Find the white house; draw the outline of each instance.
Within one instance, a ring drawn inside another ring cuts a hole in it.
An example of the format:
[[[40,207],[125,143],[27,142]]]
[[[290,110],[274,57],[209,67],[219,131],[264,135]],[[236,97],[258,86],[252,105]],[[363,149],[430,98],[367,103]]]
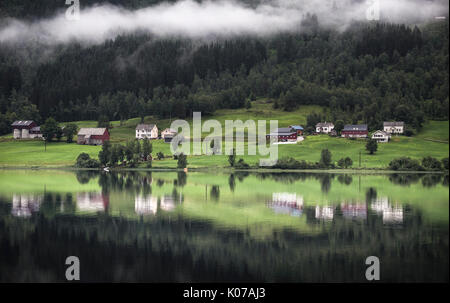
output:
[[[329,122],[321,122],[316,124],[316,132],[318,133],[322,133],[329,134],[334,128],[334,124]]]
[[[384,129],[383,130],[388,133],[391,134],[403,134],[404,130],[404,122],[384,122],[383,125]]]
[[[390,134],[384,131],[378,130],[374,132],[371,137],[374,141],[375,140],[380,143],[388,142],[391,136]]]
[[[154,124],[138,124],[136,127],[136,138],[139,139],[157,139],[158,137],[158,129],[156,125]]]
[[[176,135],[177,133],[174,129],[168,128],[165,129],[161,132],[161,136],[164,140],[166,137],[167,136],[172,136],[172,137]]]

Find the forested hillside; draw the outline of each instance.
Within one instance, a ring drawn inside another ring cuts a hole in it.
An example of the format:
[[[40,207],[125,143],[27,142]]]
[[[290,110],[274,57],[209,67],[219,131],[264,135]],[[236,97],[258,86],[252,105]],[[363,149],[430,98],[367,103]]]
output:
[[[26,50],[32,56],[24,59],[22,51],[18,51],[17,45],[0,45],[0,133],[10,132],[9,124],[16,119],[33,119],[39,122],[50,116],[60,121],[81,120],[96,120],[103,114],[111,120],[122,120],[139,116],[154,115],[161,118],[188,117],[194,111],[202,111],[206,116],[221,108],[238,108],[251,106],[251,101],[261,98],[272,99],[273,106],[289,110],[305,104],[319,105],[329,108],[326,118],[352,123],[368,123],[370,128],[379,127],[383,120],[400,120],[419,130],[425,119],[448,119],[449,100],[448,75],[448,20],[436,21],[416,26],[411,26],[383,23],[355,23],[344,32],[322,27],[316,15],[310,15],[303,22],[301,31],[262,37],[241,36],[230,38],[195,40],[184,38],[162,39],[143,33],[123,35],[98,45],[87,46],[77,43],[55,47],[45,54],[40,47]],[[6,11],[4,1],[1,14],[32,16],[25,10],[15,6],[12,0]],[[154,2],[150,1],[124,1],[131,7]]]

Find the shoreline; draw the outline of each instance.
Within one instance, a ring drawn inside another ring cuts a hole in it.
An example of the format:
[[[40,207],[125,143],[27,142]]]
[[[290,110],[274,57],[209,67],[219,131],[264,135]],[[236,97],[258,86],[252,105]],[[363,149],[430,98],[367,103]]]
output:
[[[404,171],[406,170],[397,171],[375,168],[347,169],[272,169],[260,168],[238,169],[223,167],[222,168],[216,167],[198,167],[196,168],[188,168],[188,172],[212,172],[229,173],[238,172],[261,173],[314,173],[318,174],[322,173],[347,174],[400,174],[448,174],[448,171]],[[103,169],[91,168],[79,168],[68,166],[5,166],[0,168],[0,170],[54,170],[77,171],[94,171],[103,172]],[[115,167],[117,168],[109,168],[109,172],[134,171],[165,172],[183,172],[185,169],[175,168],[127,168]]]

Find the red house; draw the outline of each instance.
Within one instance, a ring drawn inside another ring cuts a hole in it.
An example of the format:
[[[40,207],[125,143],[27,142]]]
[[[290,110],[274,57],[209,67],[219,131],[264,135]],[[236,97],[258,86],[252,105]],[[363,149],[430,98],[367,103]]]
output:
[[[13,129],[13,138],[15,139],[19,139],[34,138],[34,136],[30,136],[30,131],[34,128],[38,126],[34,121],[30,120],[21,120],[19,121],[15,121],[10,125]]]
[[[78,133],[77,142],[79,144],[98,145],[102,145],[105,141],[110,139],[110,136],[108,131],[107,128],[81,128]]]
[[[279,128],[274,132],[267,135],[266,136],[267,140],[274,139],[279,142],[294,141],[298,140],[297,139],[297,132],[295,129],[289,128]]]
[[[345,125],[343,130],[341,132],[341,136],[347,138],[366,138],[368,135],[368,127],[365,123],[361,125]]]

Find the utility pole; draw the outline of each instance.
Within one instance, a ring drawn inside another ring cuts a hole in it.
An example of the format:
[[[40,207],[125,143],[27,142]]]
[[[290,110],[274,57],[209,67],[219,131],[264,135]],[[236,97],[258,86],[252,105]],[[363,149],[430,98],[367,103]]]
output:
[[[361,151],[359,151],[359,166],[361,169]]]

